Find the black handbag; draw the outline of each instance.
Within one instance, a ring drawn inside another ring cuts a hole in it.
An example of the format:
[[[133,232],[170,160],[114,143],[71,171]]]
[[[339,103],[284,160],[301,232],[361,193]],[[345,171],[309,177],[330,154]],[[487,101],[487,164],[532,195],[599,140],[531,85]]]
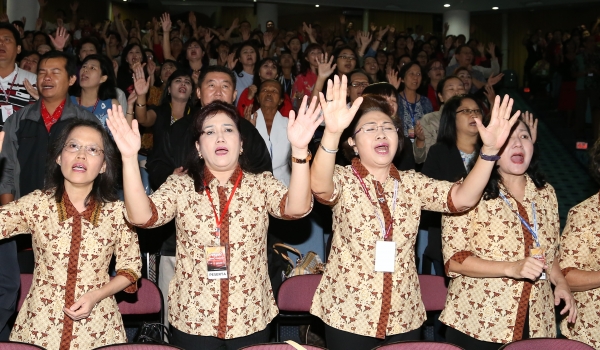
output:
[[[166,326],[161,323],[148,323],[144,322],[138,330],[134,339],[134,343],[142,343],[163,344],[167,344],[170,340],[171,334]],[[167,341],[164,341],[166,337]]]

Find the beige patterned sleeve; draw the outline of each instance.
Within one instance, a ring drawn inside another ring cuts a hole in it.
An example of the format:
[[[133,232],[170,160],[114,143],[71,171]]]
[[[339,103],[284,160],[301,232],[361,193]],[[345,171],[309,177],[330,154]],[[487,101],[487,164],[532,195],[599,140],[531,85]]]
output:
[[[124,221],[117,231],[119,234],[115,245],[116,265],[117,274],[126,277],[132,284],[123,290],[128,293],[133,293],[137,291],[137,281],[141,275],[142,262],[141,257],[137,234],[133,226],[125,222]]]
[[[288,220],[295,220],[304,217],[310,213],[314,203],[311,195],[311,203],[310,208],[307,212],[300,216],[294,216],[286,215],[285,211],[288,195],[288,189],[282,182],[278,180],[269,172],[264,172],[259,175],[260,189],[265,191],[267,207],[268,212],[272,215],[277,218]]]
[[[589,270],[591,267],[589,261],[592,257],[589,248],[591,228],[586,219],[586,209],[577,206],[569,211],[568,218],[561,238],[560,251],[560,258],[559,263],[562,273],[566,276],[570,271],[575,269],[582,270]]]
[[[323,198],[314,192],[313,193],[314,198],[320,203],[328,206],[332,206],[336,205],[338,201],[343,187],[343,183],[345,168],[336,164],[335,166],[333,178],[334,190],[330,198]]]
[[[38,204],[43,194],[40,190],[34,192],[0,207],[0,239],[12,237],[21,234],[30,234],[31,230],[29,224],[36,215],[38,215]]]
[[[194,191],[193,185],[193,181],[189,181],[188,175],[170,175],[165,183],[160,186],[157,191],[149,196],[149,203],[152,215],[148,222],[142,225],[135,225],[142,228],[152,228],[164,225],[175,218],[177,207],[177,199],[183,191]],[[124,214],[127,221],[130,222],[127,212],[127,210],[124,210]],[[185,187],[191,185],[191,189]]]
[[[461,264],[468,256],[474,256],[473,250],[469,241],[472,235],[471,218],[475,213],[475,209],[466,213],[454,214],[447,214],[442,216],[442,250],[444,259],[446,276],[447,275],[452,278],[460,276],[460,274],[449,271],[449,265],[451,259]]]
[[[451,188],[459,183],[454,183],[446,181],[432,179],[420,173],[414,173],[414,179],[416,187],[415,193],[418,194],[421,201],[421,205],[422,209],[432,211],[447,213],[452,213],[457,211],[453,204],[451,196]]]

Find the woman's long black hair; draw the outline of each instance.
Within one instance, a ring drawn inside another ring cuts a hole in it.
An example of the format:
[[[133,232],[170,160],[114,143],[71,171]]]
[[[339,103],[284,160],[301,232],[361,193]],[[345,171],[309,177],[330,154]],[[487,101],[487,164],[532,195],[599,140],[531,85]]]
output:
[[[253,85],[259,87],[262,82],[262,80],[259,75],[260,71],[260,68],[268,62],[272,62],[275,65],[277,77],[273,79],[278,79],[281,74],[281,69],[278,63],[275,58],[270,57],[266,57],[268,58],[264,58],[258,62],[255,66],[253,80]]]
[[[244,136],[239,132],[240,128],[240,119],[234,106],[230,104],[217,100],[203,107],[193,116],[193,120],[190,132],[191,132],[189,152],[184,167],[188,174],[194,181],[195,190],[198,192],[204,191],[204,183],[205,161],[202,157],[201,159],[196,148],[196,144],[204,133],[203,126],[206,119],[213,117],[219,113],[224,113],[232,120],[236,127],[240,136],[240,140],[244,143]],[[245,151],[239,157],[238,161],[242,171],[255,174],[259,172],[252,165]]]
[[[448,148],[452,148],[456,146],[457,141],[456,118],[456,113],[463,100],[469,99],[474,101],[477,105],[479,109],[483,109],[480,101],[471,95],[460,95],[453,97],[444,103],[444,107],[441,115],[438,135],[436,142],[445,144]]]
[[[87,62],[91,60],[95,60],[99,62],[101,72],[101,76],[107,75],[107,80],[100,84],[98,91],[98,99],[102,100],[113,99],[117,98],[116,84],[116,80],[113,68],[112,63],[105,55],[99,54],[93,54],[87,56],[82,62],[82,66]],[[81,96],[82,89],[79,80],[72,87],[71,95],[79,97]]]
[[[258,48],[259,46],[257,41],[252,39],[241,43],[236,52],[235,57],[238,61],[236,65],[233,70],[240,77],[243,70],[243,66],[240,59],[240,56],[244,47],[250,47],[254,49],[256,57],[256,60],[255,67],[261,59],[260,53]]]
[[[167,81],[160,100],[160,105],[168,104],[171,103],[171,95],[169,92],[169,88],[175,79],[183,76],[185,77],[189,77],[192,85],[191,90],[191,94],[186,104],[186,110],[191,110],[196,102],[195,95],[196,87],[190,73],[185,69],[179,68],[171,74]]]
[[[128,45],[123,49],[121,57],[122,60],[119,68],[117,72],[117,85],[128,97],[131,92],[129,88],[133,86],[133,79],[132,75],[133,71],[130,69],[129,65],[126,60],[128,54],[135,46],[139,47],[141,54],[141,64],[147,63],[147,58],[142,47],[138,43],[134,43]],[[148,73],[146,68],[144,65],[144,73],[146,80],[148,77]]]
[[[61,202],[65,189],[65,178],[61,171],[61,167],[57,162],[58,157],[61,156],[64,146],[67,141],[69,136],[74,129],[80,127],[84,127],[92,129],[101,134],[104,160],[106,164],[106,168],[104,173],[98,175],[94,180],[92,189],[85,201],[86,205],[91,198],[98,202],[103,203],[113,202],[119,199],[116,192],[117,180],[119,175],[120,159],[116,146],[102,125],[95,121],[76,118],[70,121],[64,128],[57,139],[50,146],[47,160],[44,190],[49,191],[54,191],[54,197],[57,202]]]

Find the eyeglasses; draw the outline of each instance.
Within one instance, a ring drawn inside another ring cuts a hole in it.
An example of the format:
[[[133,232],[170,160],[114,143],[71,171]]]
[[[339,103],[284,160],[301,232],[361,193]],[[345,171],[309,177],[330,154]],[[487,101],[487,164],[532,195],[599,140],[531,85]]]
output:
[[[352,60],[356,60],[356,57],[352,56],[339,56],[340,59],[354,61]]]
[[[355,88],[359,87],[364,89],[365,88],[369,86],[369,83],[367,82],[353,82],[352,81],[351,86]]]
[[[187,50],[200,49],[201,49],[201,47],[197,45],[191,45],[189,46],[188,46]]]
[[[464,109],[456,112],[457,114],[460,113],[464,113],[469,115],[473,115],[482,116],[482,112],[483,113],[481,109]]]
[[[79,152],[82,148],[84,148],[86,153],[92,156],[97,156],[104,152],[104,150],[100,149],[98,146],[94,145],[82,146],[75,142],[68,142],[64,145],[63,149],[70,153],[75,153]]]
[[[445,69],[441,66],[434,66],[429,69],[431,70],[443,70]]]
[[[379,128],[383,128],[382,129],[385,134],[389,134],[396,133],[398,132],[398,128],[397,128],[391,123],[384,123],[383,125],[379,126],[375,123],[366,123],[354,133],[353,137],[354,136],[359,133],[362,129],[363,133],[365,133],[369,134],[376,133]]]

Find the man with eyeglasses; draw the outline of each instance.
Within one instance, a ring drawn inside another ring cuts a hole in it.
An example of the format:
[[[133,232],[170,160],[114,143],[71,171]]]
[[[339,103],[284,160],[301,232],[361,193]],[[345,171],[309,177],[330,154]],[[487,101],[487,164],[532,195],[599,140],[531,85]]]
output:
[[[0,201],[3,205],[39,189],[43,189],[48,147],[59,135],[70,119],[79,118],[100,122],[93,114],[71,103],[68,97],[68,88],[76,82],[76,63],[74,57],[58,51],[50,51],[41,58],[38,68],[37,83],[40,99],[36,102],[25,107],[10,116],[4,124],[5,135],[2,148],[2,172],[0,180]],[[0,329],[0,340],[6,340],[10,331],[5,325],[8,319],[14,313],[19,286],[20,276],[19,264],[17,260],[17,250],[15,240],[0,245]],[[30,246],[30,242],[23,241],[23,246]]]
[[[350,99],[350,105],[359,97],[361,96],[365,88],[371,84],[370,78],[364,71],[360,70],[356,70],[351,72],[349,76],[350,76],[347,93]]]

